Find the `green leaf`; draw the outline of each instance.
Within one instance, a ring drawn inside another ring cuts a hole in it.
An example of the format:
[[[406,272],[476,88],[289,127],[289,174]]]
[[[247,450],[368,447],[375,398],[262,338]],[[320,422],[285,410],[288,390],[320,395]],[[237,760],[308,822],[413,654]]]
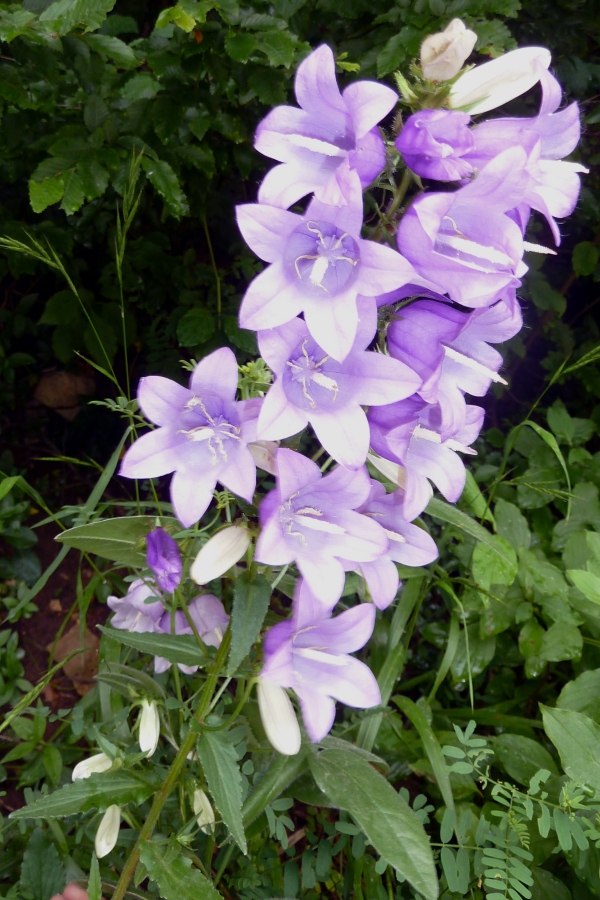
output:
[[[145,672],[132,667],[114,662],[106,663],[106,669],[101,670],[96,677],[98,681],[108,684],[130,700],[145,696],[154,697],[158,699],[165,699],[166,693],[156,680]]]
[[[189,666],[204,666],[208,660],[202,653],[194,636],[190,635],[159,634],[128,632],[104,626],[99,626],[101,631],[111,639],[144,653],[165,658],[172,663],[179,663]]]
[[[600,577],[586,570],[568,569],[567,573],[577,588],[584,594],[587,599],[596,604],[600,604]]]
[[[145,541],[146,535],[156,527],[156,516],[132,516],[97,521],[66,530],[56,537],[56,541],[79,550],[96,554],[106,559],[132,566],[143,566],[145,562],[146,546]],[[171,525],[178,527],[174,518],[161,517],[162,527]]]
[[[565,476],[569,494],[571,491],[571,485],[569,473],[565,460],[554,435],[531,420],[525,420],[522,424],[527,425],[535,431],[545,442],[552,450],[561,466]],[[570,497],[569,499],[567,514],[567,518],[569,517],[571,502]]]
[[[493,535],[488,543],[478,543],[474,548],[472,560],[472,571],[474,580],[484,589],[489,590],[493,584],[510,585],[515,579],[518,569],[518,564],[515,550],[508,542],[498,535]]]
[[[572,659],[580,659],[583,647],[583,638],[577,626],[561,621],[557,621],[547,630],[542,639],[539,654],[542,659],[552,662],[557,662]]]
[[[588,717],[576,711],[564,709],[552,709],[540,704],[545,732],[559,752],[564,772],[573,780],[591,786],[595,791],[596,797],[600,797],[600,757],[597,750],[600,745],[600,727]]]
[[[164,199],[170,211],[176,218],[189,213],[188,204],[177,177],[171,166],[165,160],[152,160],[144,156],[141,161],[142,167],[152,185]]]
[[[227,671],[229,675],[233,675],[242,661],[246,657],[259,634],[267,612],[272,591],[270,584],[263,575],[257,575],[246,569],[237,579],[234,588],[234,598],[231,621],[231,647]]]
[[[76,168],[66,170],[63,176],[64,186],[64,191],[60,208],[63,209],[68,216],[73,214],[79,210],[85,201],[85,194],[81,177]]]
[[[55,788],[58,784],[63,768],[62,756],[59,750],[51,744],[47,744],[44,748],[42,756],[45,771],[49,780]]]
[[[508,775],[520,784],[528,786],[533,775],[540,769],[546,769],[553,774],[559,774],[553,759],[546,749],[536,741],[521,735],[505,733],[490,739],[496,757],[502,764]]]
[[[221,896],[211,883],[199,870],[191,868],[191,860],[181,855],[180,847],[175,843],[167,845],[152,842],[145,842],[141,848],[140,859],[149,876],[158,886],[163,900],[222,900]]]
[[[428,900],[435,900],[438,896],[438,882],[430,844],[422,825],[409,806],[380,773],[357,755],[337,750],[323,750],[310,759],[311,770],[319,787],[337,807],[350,813],[376,850],[404,878]]]
[[[88,896],[88,900],[102,900],[102,885],[98,861],[95,852],[92,852],[92,856],[90,866],[90,871],[87,888]]]
[[[39,15],[39,22],[45,24],[50,31],[65,35],[79,27],[83,27],[85,31],[93,31],[100,28],[109,12],[113,9],[116,0],[59,0],[51,4]]]
[[[557,707],[576,711],[588,716],[600,725],[600,669],[586,671],[573,680],[567,683],[562,689],[556,702]]]
[[[90,132],[94,132],[97,128],[101,127],[109,115],[109,111],[103,99],[98,94],[94,93],[88,97],[84,110],[84,119],[86,126]]]
[[[213,334],[215,330],[215,321],[213,316],[207,309],[201,308],[194,308],[185,313],[178,323],[177,330],[177,337],[180,344],[186,347],[194,347],[207,341]]]
[[[491,548],[504,562],[508,566],[512,565],[514,555],[512,549],[510,553],[506,553],[493,535],[467,514],[448,503],[437,498],[431,498],[425,510],[429,515],[453,525],[472,537]]]
[[[237,62],[246,63],[253,51],[257,48],[258,44],[256,37],[252,34],[247,32],[236,33],[228,34],[225,40],[225,48],[228,55]]]
[[[197,751],[212,797],[225,825],[243,853],[247,854],[247,846],[242,819],[242,786],[241,775],[234,746],[227,732],[205,732],[200,733],[197,744]]]
[[[418,733],[430,763],[445,804],[448,809],[454,811],[454,800],[448,772],[441,747],[423,711],[411,700],[407,697],[397,696],[392,699],[413,724]]]
[[[511,545],[515,551],[529,550],[531,542],[531,533],[526,519],[515,504],[499,499],[495,505],[494,511],[498,535]]]
[[[474,623],[467,626],[466,633],[464,626],[461,630],[456,651],[451,666],[452,675],[456,682],[462,682],[483,672],[494,656],[496,644],[494,636],[482,639],[479,634],[479,626]]]
[[[224,317],[223,325],[225,333],[232,344],[236,347],[253,355],[258,355],[258,350],[255,332],[245,329],[241,329],[238,324],[238,320],[236,316],[229,315]]]
[[[405,28],[398,33],[393,35],[387,42],[377,57],[377,76],[381,78],[398,68],[400,68],[407,58],[407,53],[405,43]]]
[[[267,55],[270,65],[274,67],[281,66],[289,68],[294,58],[296,42],[290,33],[286,31],[261,32],[258,48]]]
[[[91,34],[84,38],[85,43],[94,51],[113,60],[118,68],[127,69],[135,68],[139,63],[137,56],[131,47],[123,41],[116,37],[103,34]]]
[[[54,792],[38,799],[10,814],[12,819],[59,818],[94,809],[104,809],[113,804],[123,805],[129,802],[140,804],[149,797],[156,789],[155,785],[132,772],[132,771],[117,770],[94,775],[67,785]]]
[[[586,276],[593,273],[599,260],[599,251],[597,246],[593,243],[588,241],[578,243],[574,248],[572,255],[572,263],[575,274],[579,276]]]
[[[189,33],[196,27],[196,21],[194,17],[190,15],[178,5],[161,10],[156,22],[156,28],[161,29],[172,23],[187,33]]]
[[[130,105],[142,99],[152,99],[164,88],[149,72],[140,72],[129,78],[121,91],[121,95],[126,104]],[[143,158],[143,162],[148,162],[147,158]]]
[[[37,828],[30,838],[25,851],[21,868],[21,887],[31,892],[36,900],[49,900],[54,894],[61,893],[65,885],[65,869],[54,844],[49,842],[41,829]]]
[[[571,893],[566,885],[545,869],[537,867],[531,869],[533,878],[532,893],[532,900],[572,900]]]
[[[29,184],[29,197],[32,210],[37,213],[41,213],[49,206],[60,201],[62,199],[64,191],[64,180],[60,177],[51,177],[40,182],[30,179]]]
[[[35,18],[35,14],[25,9],[16,9],[10,12],[6,10],[0,11],[0,40],[7,43],[11,42],[14,38],[27,32],[29,22]]]

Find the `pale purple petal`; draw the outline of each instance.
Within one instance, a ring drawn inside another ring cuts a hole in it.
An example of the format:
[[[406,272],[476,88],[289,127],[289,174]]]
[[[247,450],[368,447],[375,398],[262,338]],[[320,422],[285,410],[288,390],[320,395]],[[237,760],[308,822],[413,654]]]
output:
[[[195,368],[190,378],[190,389],[195,393],[201,395],[205,392],[210,392],[226,400],[233,400],[237,391],[238,377],[238,368],[235,356],[231,349],[222,347],[202,359]]]
[[[335,717],[335,704],[332,699],[302,684],[295,689],[299,700],[303,719],[306,730],[312,742],[319,743],[329,732],[333,725]]]
[[[278,474],[278,488],[282,497],[287,498],[299,491],[303,487],[321,479],[321,473],[317,464],[301,454],[287,449],[279,449],[276,454],[276,462]]]
[[[260,330],[277,326],[285,323],[297,316],[302,311],[304,298],[295,288],[290,286],[289,279],[281,261],[270,266],[253,279],[242,300],[239,316],[240,327],[255,330]]]
[[[234,457],[228,465],[220,471],[218,480],[229,490],[251,503],[256,487],[256,464],[252,455],[246,446],[240,446],[235,453]]]
[[[176,590],[181,580],[182,568],[182,560],[176,541],[162,528],[156,528],[146,536],[147,552],[146,558],[148,566],[153,572],[160,588],[166,592],[171,593]]]
[[[326,618],[322,615],[316,619],[312,626],[305,625],[298,631],[294,640],[294,648],[307,648],[315,645],[334,648],[336,654],[345,654],[355,652],[364,646],[371,636],[375,622],[375,610],[372,605],[364,604],[352,608],[332,618]]]
[[[255,254],[267,262],[272,263],[281,257],[290,234],[303,222],[301,217],[278,207],[259,204],[246,204],[236,207],[236,216],[238,227],[245,241]]]
[[[333,606],[340,597],[344,587],[345,577],[344,569],[340,561],[333,557],[325,561],[315,560],[303,556],[297,559],[297,566],[311,590],[322,603],[328,606]]]
[[[344,408],[340,408],[334,413],[310,414],[310,421],[320,442],[324,448],[338,463],[349,468],[358,468],[364,464],[369,447],[370,431],[365,412],[356,404],[350,404]]]
[[[257,540],[255,554],[255,561],[270,565],[285,565],[294,561],[294,554],[284,536],[278,518],[270,518],[262,527]]]
[[[398,98],[397,94],[390,88],[377,82],[365,81],[360,81],[352,84],[344,90],[342,96],[350,112],[357,137],[362,137],[374,128],[394,107]]]
[[[417,276],[413,267],[402,255],[391,248],[371,241],[361,240],[359,244],[361,261],[357,291],[366,296],[373,296],[390,292],[408,282],[413,282]]]
[[[138,401],[143,414],[153,423],[160,426],[169,426],[179,414],[179,410],[190,400],[190,391],[171,379],[160,376],[148,376],[141,379],[138,386]]]
[[[394,600],[397,594],[400,583],[397,569],[389,554],[374,561],[360,563],[357,568],[364,578],[372,600],[376,607],[383,610],[387,608]]]
[[[178,465],[178,453],[188,444],[185,435],[175,433],[164,428],[159,428],[148,433],[137,439],[127,451],[122,461],[119,474],[126,477],[135,478],[153,478],[172,472]]]
[[[292,436],[305,428],[308,422],[308,416],[289,402],[280,381],[276,381],[270,388],[264,400],[258,422],[257,433],[260,440],[280,440]]]
[[[351,290],[324,301],[315,300],[305,305],[304,314],[307,326],[311,334],[321,347],[336,360],[343,361],[351,350],[356,337],[358,322],[358,316],[356,302],[356,292]]]
[[[170,489],[173,506],[178,519],[185,527],[189,527],[198,521],[206,511],[212,500],[216,481],[209,472],[201,479],[196,472],[189,472],[185,470],[178,470],[172,477]]]

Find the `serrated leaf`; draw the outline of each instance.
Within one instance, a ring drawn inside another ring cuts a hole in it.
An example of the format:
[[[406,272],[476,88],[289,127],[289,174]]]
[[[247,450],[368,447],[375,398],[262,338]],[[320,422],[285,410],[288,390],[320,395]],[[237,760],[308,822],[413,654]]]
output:
[[[156,517],[151,516],[130,516],[96,521],[88,524],[74,527],[63,532],[56,537],[57,542],[88,552],[96,554],[110,560],[132,566],[144,565],[146,551],[145,536],[155,528]],[[171,518],[161,518],[162,526],[177,525],[176,519]]]
[[[0,11],[0,40],[9,43],[16,37],[26,33],[28,29],[28,23],[35,18],[35,14],[29,10],[23,9],[16,9],[12,11],[4,10]]]
[[[62,199],[64,192],[64,183],[62,177],[52,177],[39,182],[32,179],[29,182],[29,197],[32,210],[37,213],[41,213],[48,207],[58,202]]]
[[[196,21],[194,17],[186,12],[180,5],[167,8],[161,11],[157,19],[155,27],[161,29],[172,23],[187,33],[189,33],[196,27]]]
[[[24,854],[21,869],[21,886],[32,893],[36,900],[49,900],[54,895],[62,892],[65,886],[65,869],[55,846],[47,840],[42,830],[38,828],[32,834]]]
[[[228,35],[225,40],[225,49],[230,58],[237,62],[246,63],[253,51],[257,48],[258,44],[256,37],[252,34],[247,32],[233,33]]]
[[[295,40],[289,32],[283,31],[261,32],[258,48],[267,55],[270,65],[274,67],[281,66],[289,68],[294,58],[295,52]]]
[[[100,27],[115,4],[116,0],[57,0],[51,4],[39,15],[39,22],[45,24],[48,29],[61,35],[65,35],[72,31],[78,26],[83,27],[86,32],[96,30]]]
[[[477,584],[488,591],[493,584],[510,585],[514,580],[518,570],[518,564],[515,550],[509,543],[498,535],[494,535],[485,543],[478,543],[474,548],[472,560],[472,569],[473,577]]]
[[[81,177],[76,167],[65,171],[63,175],[64,189],[60,208],[63,209],[68,216],[73,214],[79,210],[85,201],[85,194]]]
[[[188,204],[177,177],[171,166],[165,160],[151,160],[144,156],[142,160],[142,167],[152,185],[164,199],[170,211],[174,216],[179,217],[188,213]]]
[[[98,774],[94,774],[87,778],[68,784],[48,795],[37,799],[12,813],[10,817],[14,819],[37,818],[46,819],[63,817],[94,809],[104,809],[113,804],[123,805],[129,802],[139,804],[148,798],[156,789],[155,785],[130,771],[117,770]]]
[[[87,128],[91,133],[101,126],[109,115],[109,111],[104,101],[98,94],[94,93],[89,96],[84,109],[84,120]]]
[[[177,337],[180,344],[186,347],[194,347],[207,341],[213,334],[215,330],[215,322],[214,317],[207,309],[199,308],[194,308],[185,313],[178,323],[177,330]]]
[[[123,41],[116,37],[103,34],[89,34],[84,39],[86,44],[94,51],[113,60],[117,67],[124,69],[128,69],[135,68],[138,64],[137,56],[131,47]]]
[[[545,732],[559,752],[564,772],[573,780],[590,786],[596,791],[596,797],[600,797],[600,758],[598,754],[600,743],[600,727],[588,717],[578,712],[571,710],[546,707],[540,704]]]
[[[198,756],[212,796],[224,823],[243,853],[247,854],[247,846],[242,819],[242,784],[241,775],[234,748],[227,733],[205,731],[200,734],[197,744]]]
[[[165,658],[170,662],[190,666],[204,666],[209,661],[201,652],[194,636],[190,635],[178,635],[128,632],[104,626],[99,626],[100,630],[109,638],[144,653]]]
[[[383,776],[357,755],[337,750],[325,750],[310,758],[310,766],[318,786],[338,808],[350,813],[379,854],[405,879],[428,900],[438,900],[438,881],[429,840],[418,818],[408,805]]]
[[[124,102],[129,105],[143,99],[152,99],[164,88],[156,79],[153,75],[147,72],[140,72],[129,78],[122,89],[121,94]]]
[[[177,846],[173,847],[158,844],[154,842],[145,842],[141,848],[140,859],[149,876],[158,886],[163,900],[222,900],[221,894],[217,891],[209,880],[197,869],[191,869],[191,861],[183,856]]]
[[[264,576],[254,574],[247,570],[240,575],[236,580],[234,588],[234,599],[231,620],[231,646],[227,671],[229,675],[233,675],[242,661],[246,657],[259,634],[267,612],[272,591],[270,584]]]

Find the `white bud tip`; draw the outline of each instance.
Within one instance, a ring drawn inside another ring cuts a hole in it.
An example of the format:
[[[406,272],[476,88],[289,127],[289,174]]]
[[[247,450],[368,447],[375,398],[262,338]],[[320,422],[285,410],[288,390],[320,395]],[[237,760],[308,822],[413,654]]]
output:
[[[286,691],[266,677],[259,677],[257,692],[260,715],[268,740],[274,748],[283,755],[293,756],[299,752],[301,745],[301,738],[299,726],[293,706]]]
[[[150,701],[143,699],[141,706],[141,711],[139,719],[139,743],[141,752],[145,753],[147,757],[151,757],[156,750],[160,734],[160,720],[157,705],[154,701]]]
[[[75,781],[87,778],[94,773],[101,773],[108,770],[112,767],[112,761],[105,753],[99,753],[81,761],[74,767],[71,780]]]
[[[109,854],[116,845],[119,833],[120,825],[120,809],[118,805],[111,805],[105,812],[98,829],[95,840],[95,851],[98,859],[102,858]]]
[[[192,805],[199,827],[206,833],[212,832],[215,821],[215,814],[206,793],[199,788],[194,791]]]
[[[212,537],[208,541],[200,550],[190,570],[191,577],[198,584],[204,585],[221,576],[243,557],[251,541],[250,534],[246,528],[234,525],[220,531]]]

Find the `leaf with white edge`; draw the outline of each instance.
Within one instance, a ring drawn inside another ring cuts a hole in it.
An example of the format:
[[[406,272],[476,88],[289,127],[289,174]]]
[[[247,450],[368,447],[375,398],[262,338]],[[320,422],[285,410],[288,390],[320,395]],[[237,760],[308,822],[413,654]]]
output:
[[[54,844],[47,840],[42,830],[38,828],[33,832],[23,856],[20,881],[21,887],[32,894],[36,900],[48,900],[56,894],[62,892],[65,886],[65,869]]]
[[[436,518],[453,525],[478,541],[490,547],[508,566],[512,564],[513,554],[506,554],[501,545],[496,541],[494,536],[476,521],[468,515],[454,506],[438,498],[432,498],[427,505],[425,512]]]
[[[109,560],[132,566],[141,566],[145,565],[146,546],[145,541],[146,535],[156,527],[156,516],[132,516],[97,521],[84,525],[77,526],[61,533],[54,539],[58,542],[82,551],[92,553]],[[177,520],[161,516],[162,527],[178,526]]]
[[[600,797],[600,758],[597,750],[600,745],[600,727],[591,718],[572,710],[546,707],[540,704],[545,732],[559,752],[564,772],[573,780],[590,786],[596,791],[596,797]]]
[[[198,738],[197,747],[198,756],[208,783],[208,787],[224,823],[243,853],[247,854],[247,846],[242,819],[242,780],[235,750],[230,738],[226,732],[213,732],[203,731]]]
[[[183,192],[179,181],[172,167],[165,160],[151,160],[144,156],[141,164],[149,180],[155,189],[164,199],[171,213],[177,218],[189,212],[187,200]]]
[[[194,636],[190,635],[180,635],[130,632],[103,626],[99,626],[100,630],[111,639],[146,654],[163,657],[170,662],[190,666],[205,666],[209,659],[203,655]]]
[[[132,772],[116,769],[118,770],[93,775],[64,786],[58,790],[36,800],[12,813],[10,817],[14,819],[59,818],[94,809],[104,809],[113,804],[122,805],[129,802],[140,803],[149,797],[156,789],[156,785]]]
[[[488,591],[493,584],[510,585],[514,580],[518,570],[518,564],[515,550],[509,543],[498,535],[494,535],[489,542],[477,544],[474,549],[472,560],[472,569],[473,577],[477,584]]]
[[[271,585],[263,575],[256,575],[247,570],[235,580],[231,625],[232,640],[227,672],[230,676],[234,674],[240,664],[247,655],[259,634],[267,612],[272,591]]]
[[[337,750],[325,750],[311,757],[309,761],[315,780],[320,788],[338,808],[349,812],[379,854],[403,877],[428,900],[438,900],[438,882],[430,844],[423,827],[414,812],[383,776],[357,755]]]
[[[141,846],[140,859],[151,880],[158,885],[162,900],[222,900],[221,894],[217,891],[209,880],[198,870],[191,867],[191,860],[182,856],[180,847],[173,842],[166,845],[153,842],[146,842]]]

